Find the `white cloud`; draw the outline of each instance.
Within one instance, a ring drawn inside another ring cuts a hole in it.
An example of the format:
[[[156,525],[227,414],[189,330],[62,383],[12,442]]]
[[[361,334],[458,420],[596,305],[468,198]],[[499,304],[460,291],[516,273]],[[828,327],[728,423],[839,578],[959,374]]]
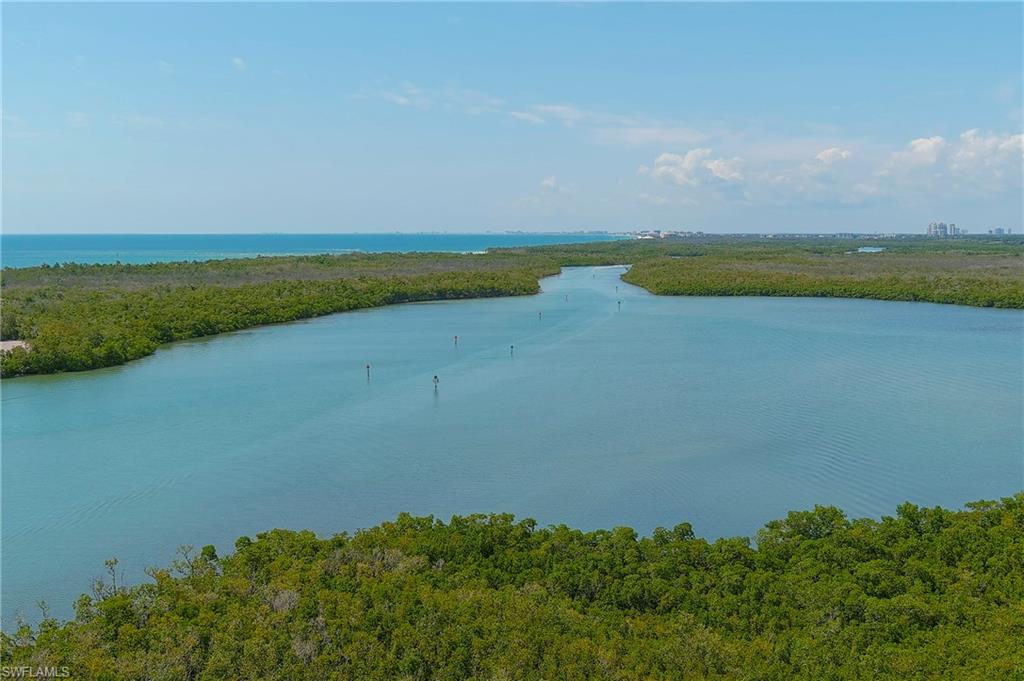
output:
[[[236,56],[232,58],[231,63],[234,69],[239,72],[243,72],[247,70],[248,66],[246,61],[242,57]]]
[[[894,162],[913,165],[930,165],[936,163],[940,155],[947,145],[946,141],[941,135],[924,138],[918,138],[911,141],[906,148],[893,154]]]
[[[685,194],[701,194],[712,198],[779,205],[803,203],[819,205],[875,202],[897,197],[943,197],[991,194],[1015,189],[1019,194],[1023,140],[1020,134],[991,134],[972,129],[951,140],[939,135],[917,137],[899,149],[868,138],[843,139],[836,128],[819,128],[817,133],[794,137],[763,131],[729,129],[714,124],[702,131],[684,122],[597,111],[568,102],[538,103],[511,102],[477,91],[453,88],[425,91],[409,82],[399,86],[353,96],[362,99],[379,98],[401,106],[425,109],[431,107],[477,115],[491,114],[528,125],[560,124],[586,142],[639,147],[657,145],[687,149],[685,153],[663,153],[651,163],[637,166],[635,174],[688,189]],[[565,190],[553,176],[542,180],[540,195],[523,201],[553,200]],[[655,194],[641,200],[661,205]]]
[[[962,133],[952,149],[948,161],[947,168],[953,187],[978,195],[989,195],[1012,189],[1020,191],[1022,168],[1024,161],[1024,134],[984,134],[975,128]]]
[[[1017,133],[1002,134],[984,133],[976,129],[968,129],[951,141],[939,136],[924,137],[911,140],[906,147],[890,154],[887,160],[878,164],[866,177],[858,179],[853,185],[854,194],[881,197],[905,197],[917,196],[924,200],[958,197],[988,197],[1009,191],[1021,192],[1021,165],[1024,160],[1024,135]]]
[[[828,166],[838,162],[850,158],[850,150],[834,147],[830,147],[819,152],[815,158],[819,161]]]
[[[743,177],[739,169],[741,163],[741,159],[737,158],[731,159],[713,159],[705,162],[704,167],[708,169],[712,175],[722,180],[733,182],[741,181]]]
[[[851,142],[796,140],[789,147],[780,138],[721,137],[721,150],[700,146],[683,153],[663,153],[650,164],[638,165],[635,174],[682,188],[678,196],[713,201],[740,201],[753,205],[778,206],[837,206],[895,201],[925,205],[957,198],[989,198],[1012,193],[1019,198],[1022,190],[1022,166],[1024,162],[1024,135],[1017,133],[995,133],[969,129],[953,139],[937,135],[916,137],[900,148],[886,147],[868,140],[857,140],[855,147]],[[657,199],[645,198],[647,202],[661,205]]]
[[[717,181],[730,182],[739,182],[744,178],[739,169],[742,160],[738,158],[727,159],[723,158],[711,158],[712,151],[706,147],[689,150],[685,155],[664,153],[656,158],[652,169],[645,170],[640,174],[649,174],[652,178],[669,181],[680,186],[697,186]],[[647,167],[641,166],[638,172]]]
[[[567,128],[579,128],[599,143],[633,146],[695,144],[706,138],[705,134],[678,123],[668,124],[640,117],[587,109],[570,103],[544,103],[529,105],[513,102],[480,91],[449,86],[443,89],[423,89],[406,81],[395,87],[360,90],[350,97],[359,100],[381,99],[400,106],[427,109],[435,105],[443,109],[472,115],[493,114],[504,116],[531,125],[541,125],[549,122],[560,123]]]
[[[862,185],[872,189],[876,195],[896,196],[917,194],[925,197],[988,196],[1011,190],[1020,191],[1021,164],[1024,159],[1024,137],[1020,133],[1000,134],[985,134],[976,129],[968,129],[952,141],[937,135],[914,139],[904,148],[891,154],[887,162],[880,165]]]
[[[650,172],[651,177],[658,179],[669,179],[677,185],[690,185],[694,186],[698,184],[697,172],[706,157],[711,154],[711,149],[699,148],[687,152],[684,156],[665,152],[655,159],[654,167]]]
[[[977,129],[970,129],[961,134],[959,144],[950,161],[950,169],[954,171],[970,171],[982,168],[994,169],[1007,164],[1019,164],[1024,153],[1024,134],[984,135]]]

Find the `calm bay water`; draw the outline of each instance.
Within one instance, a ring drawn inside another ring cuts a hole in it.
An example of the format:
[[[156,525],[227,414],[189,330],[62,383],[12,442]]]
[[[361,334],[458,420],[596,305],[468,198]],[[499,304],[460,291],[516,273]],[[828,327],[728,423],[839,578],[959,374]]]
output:
[[[70,262],[108,264],[118,262],[129,264],[253,257],[260,255],[291,255],[360,252],[477,252],[492,247],[513,247],[612,240],[620,237],[598,234],[310,234],[192,235],[184,234],[162,235],[0,235],[0,261],[3,267],[22,267]]]
[[[545,281],[541,296],[407,305],[349,313],[173,345],[128,366],[88,373],[10,380],[3,386],[3,616],[5,624],[43,598],[63,617],[110,556],[118,556],[129,580],[140,581],[145,565],[167,565],[179,543],[212,544],[229,552],[236,537],[276,527],[309,528],[323,534],[369,526],[404,512],[440,515],[504,511],[584,528],[629,525],[643,532],[688,520],[701,536],[746,535],[789,510],[832,503],[857,516],[890,513],[903,501],[953,506],[1022,489],[1024,312],[861,300],[655,297],[618,280],[623,268],[584,268]]]

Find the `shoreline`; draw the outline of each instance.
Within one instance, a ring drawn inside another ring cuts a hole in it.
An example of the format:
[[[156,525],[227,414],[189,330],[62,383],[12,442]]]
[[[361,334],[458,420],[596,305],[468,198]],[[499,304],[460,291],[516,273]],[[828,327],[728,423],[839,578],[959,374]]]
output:
[[[393,253],[273,257],[138,265],[82,265],[2,270],[6,334],[21,341],[8,343],[0,354],[4,377],[88,370],[118,365],[146,356],[165,343],[352,310],[404,302],[530,294],[539,291],[538,280],[569,267],[626,267],[619,279],[659,296],[827,298],[929,303],[985,308],[1024,309],[1024,283],[1019,276],[1024,245],[960,244],[951,252],[946,244],[905,244],[861,260],[844,255],[853,243],[752,243],[728,241],[645,243],[638,240],[489,249],[485,254],[431,253]]]
[[[741,291],[734,293],[721,292],[717,293],[664,293],[624,278],[633,267],[632,263],[606,265],[569,265],[560,267],[558,272],[538,277],[536,291],[525,293],[518,292],[486,293],[466,297],[441,295],[435,297],[402,299],[305,316],[230,329],[209,334],[175,339],[159,343],[152,352],[120,363],[81,369],[67,369],[53,372],[0,375],[0,380],[8,380],[22,377],[89,372],[121,366],[152,356],[157,350],[177,343],[200,340],[208,340],[216,337],[247,330],[312,320],[324,316],[371,310],[398,305],[476,300],[537,295],[541,293],[544,280],[560,276],[565,270],[578,269],[625,269],[619,276],[619,281],[629,286],[634,286],[653,296],[661,298],[725,298],[806,299],[864,301],[887,303],[910,303],[954,306],[984,310],[1022,311],[1022,308],[975,305],[965,303],[920,299],[886,298],[868,295],[834,295],[826,293],[813,293],[803,294],[795,292],[767,293],[752,293]],[[30,342],[23,340],[0,341],[0,354],[7,354],[19,347],[31,353]]]

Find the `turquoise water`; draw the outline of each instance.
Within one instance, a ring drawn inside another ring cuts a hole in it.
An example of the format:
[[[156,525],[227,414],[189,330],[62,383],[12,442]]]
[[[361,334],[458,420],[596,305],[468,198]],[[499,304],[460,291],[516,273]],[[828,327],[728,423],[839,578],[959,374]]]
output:
[[[148,235],[0,235],[0,263],[5,267],[23,267],[71,262],[108,264],[118,262],[129,264],[250,257],[266,255],[366,252],[476,252],[492,247],[513,247],[612,240],[619,237],[601,234],[396,234],[350,234]]]
[[[656,297],[617,280],[622,268],[573,269],[543,282],[544,293],[533,297],[416,304],[349,313],[172,345],[127,366],[88,373],[12,380],[3,383],[3,621],[44,598],[60,616],[103,570],[103,559],[118,556],[129,580],[141,580],[145,565],[167,565],[179,544],[214,544],[224,554],[238,536],[277,527],[310,528],[324,534],[374,525],[403,511],[440,515],[504,511],[584,528],[630,525],[643,532],[688,520],[703,537],[752,533],[766,521],[817,503],[837,504],[854,516],[890,513],[903,501],[949,505],[1015,493],[1022,485],[1022,312],[862,300]]]

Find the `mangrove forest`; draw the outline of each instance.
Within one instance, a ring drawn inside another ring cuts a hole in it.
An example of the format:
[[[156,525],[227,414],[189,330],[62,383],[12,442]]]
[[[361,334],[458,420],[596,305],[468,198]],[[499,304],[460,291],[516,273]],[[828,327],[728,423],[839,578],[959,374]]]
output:
[[[1019,678],[1024,665],[1024,492],[1007,499],[972,503],[958,511],[904,504],[882,519],[850,519],[834,506],[793,512],[764,526],[753,542],[747,538],[701,539],[687,522],[642,537],[630,528],[586,531],[499,515],[478,515],[442,520],[405,515],[365,530],[321,539],[309,531],[276,530],[236,540],[233,553],[183,547],[170,567],[149,569],[149,582],[128,587],[120,582],[116,560],[108,561],[109,574],[77,601],[75,618],[64,623],[50,618],[2,634],[2,665],[66,668],[75,679],[174,681],[185,679],[339,680],[347,679],[937,679],[983,680]]]
[[[538,280],[568,266],[630,264],[622,279],[659,295],[724,296],[820,296],[942,303],[1024,309],[1024,238],[933,240],[909,238],[880,241],[707,237],[690,239],[632,240],[512,249],[494,249],[482,254],[423,253],[291,256],[137,265],[61,265],[3,269],[0,287],[0,337],[24,342],[22,346],[0,353],[0,372],[4,377],[84,370],[117,365],[151,354],[163,343],[362,308],[416,301],[532,294],[539,291]],[[883,252],[860,253],[859,245],[885,243]]]

